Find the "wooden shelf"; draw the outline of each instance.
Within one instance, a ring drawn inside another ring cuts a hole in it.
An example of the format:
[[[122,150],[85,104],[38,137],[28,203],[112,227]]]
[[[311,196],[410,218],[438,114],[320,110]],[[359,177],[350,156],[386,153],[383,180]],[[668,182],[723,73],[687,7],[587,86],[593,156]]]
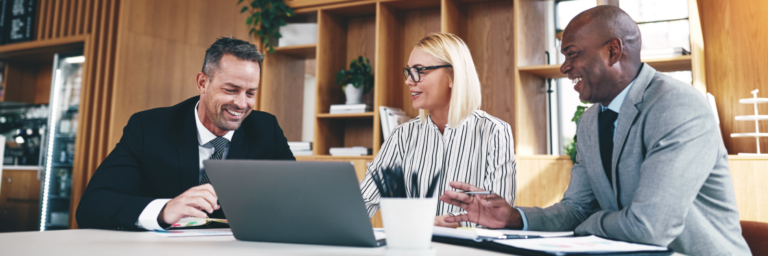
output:
[[[321,155],[314,155],[312,156],[295,156],[296,160],[299,161],[304,161],[325,160],[337,160],[341,161],[348,160],[364,160],[371,161],[375,158],[371,155],[367,156],[343,156]]]
[[[304,45],[300,45],[280,47],[275,47],[275,52],[284,54],[300,58],[305,58],[312,59],[316,58],[316,52],[317,44],[306,44]]]
[[[348,119],[368,118],[372,118],[374,116],[374,112],[367,112],[363,113],[359,113],[343,114],[338,114],[322,113],[316,114],[317,118],[327,118]]]
[[[644,59],[643,61],[651,66],[658,71],[662,72],[685,71],[690,71],[692,66],[691,55],[681,56],[662,58]],[[521,72],[536,75],[545,78],[563,78],[568,77],[564,74],[560,73],[560,63],[555,65],[540,65],[524,66],[517,68]]]

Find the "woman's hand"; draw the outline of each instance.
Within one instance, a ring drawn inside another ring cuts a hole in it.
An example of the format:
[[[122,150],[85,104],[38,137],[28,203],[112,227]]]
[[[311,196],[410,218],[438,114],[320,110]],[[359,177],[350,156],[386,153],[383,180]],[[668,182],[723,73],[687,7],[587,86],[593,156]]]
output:
[[[439,215],[441,216],[436,216],[435,219],[434,225],[437,226],[452,228],[457,228],[461,226],[459,222],[451,223],[445,222],[445,218],[449,217],[453,217],[450,215]]]

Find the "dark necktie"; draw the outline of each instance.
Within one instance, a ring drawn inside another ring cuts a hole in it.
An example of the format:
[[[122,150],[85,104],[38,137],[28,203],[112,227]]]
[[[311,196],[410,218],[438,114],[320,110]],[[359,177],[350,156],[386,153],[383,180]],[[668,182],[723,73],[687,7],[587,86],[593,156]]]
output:
[[[222,137],[217,137],[210,142],[214,147],[214,152],[210,158],[209,159],[215,160],[222,159],[223,155],[225,149],[229,143],[229,142],[226,138]],[[210,183],[210,181],[205,171],[206,170],[203,170],[202,177],[200,183],[201,185],[204,184]]]
[[[607,108],[599,114],[599,143],[601,158],[604,170],[606,174],[608,180],[612,185],[612,177],[611,173],[612,159],[613,144],[614,132],[614,124],[619,114]]]

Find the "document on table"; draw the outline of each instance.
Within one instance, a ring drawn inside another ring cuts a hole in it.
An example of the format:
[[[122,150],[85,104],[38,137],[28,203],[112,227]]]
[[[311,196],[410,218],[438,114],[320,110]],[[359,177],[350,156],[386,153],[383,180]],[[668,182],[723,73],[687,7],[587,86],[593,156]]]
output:
[[[543,232],[531,231],[509,230],[495,230],[480,228],[448,228],[435,226],[433,229],[433,235],[437,236],[462,239],[478,241],[485,240],[505,239],[508,236],[539,236],[543,238],[556,237],[562,237],[573,236],[573,231],[565,232]]]
[[[196,229],[176,230],[154,231],[158,235],[166,237],[186,237],[209,236],[233,236],[232,230],[227,228],[225,229]]]
[[[518,248],[546,252],[554,254],[569,253],[609,253],[632,252],[661,252],[668,251],[668,248],[664,247],[639,244],[610,240],[594,236],[587,236],[583,237],[569,237],[553,238],[531,239],[521,239],[493,240],[497,243]]]

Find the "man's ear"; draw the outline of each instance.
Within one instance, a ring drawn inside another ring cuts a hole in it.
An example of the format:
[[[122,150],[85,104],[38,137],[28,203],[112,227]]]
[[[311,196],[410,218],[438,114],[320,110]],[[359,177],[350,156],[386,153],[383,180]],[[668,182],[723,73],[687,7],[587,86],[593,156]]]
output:
[[[609,63],[611,66],[620,61],[621,58],[623,54],[623,47],[621,39],[617,37],[613,37],[615,38],[611,38],[607,44],[608,49],[609,53]]]
[[[208,77],[205,73],[201,72],[198,72],[197,76],[196,74],[196,85],[198,90],[201,94],[204,92],[208,82]]]

